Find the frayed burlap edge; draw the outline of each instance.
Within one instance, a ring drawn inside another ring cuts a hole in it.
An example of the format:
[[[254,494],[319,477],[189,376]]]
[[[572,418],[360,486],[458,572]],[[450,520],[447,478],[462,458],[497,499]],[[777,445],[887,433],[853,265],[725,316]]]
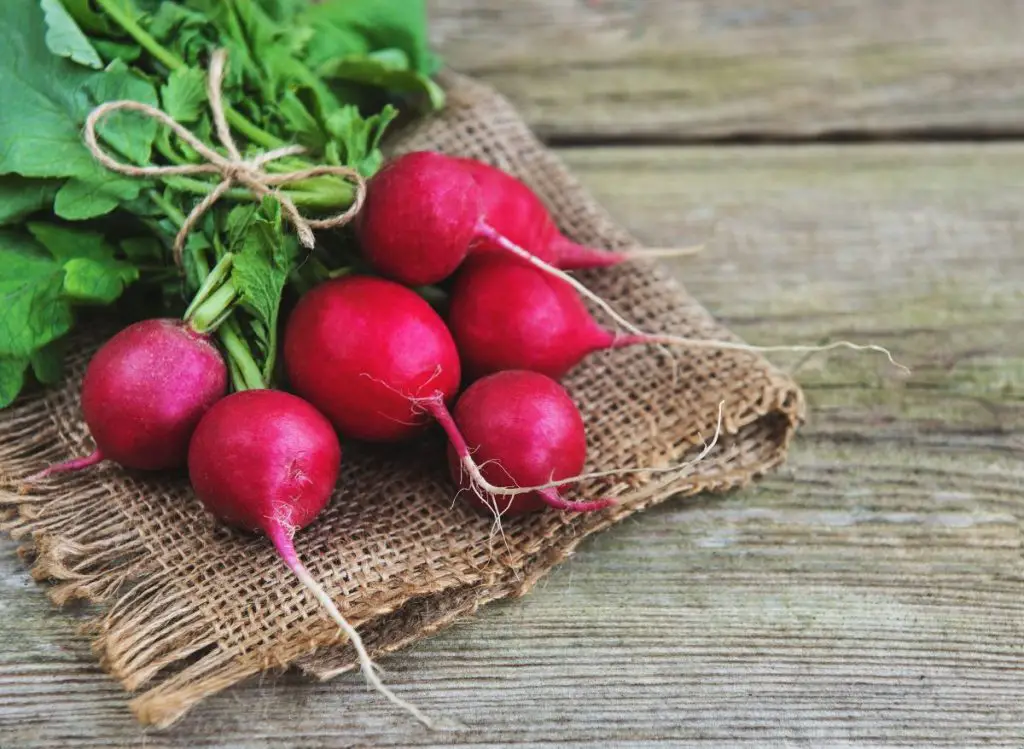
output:
[[[86,482],[57,483],[39,495],[21,495],[9,489],[0,492],[0,529],[24,541],[34,578],[52,583],[48,593],[57,605],[78,597],[102,605],[105,611],[87,625],[101,665],[132,692],[147,687],[130,704],[141,723],[166,727],[203,698],[262,670],[294,665],[323,680],[352,668],[353,658],[334,630],[296,589],[280,593],[297,598],[288,631],[263,631],[239,644],[237,612],[203,599],[189,581],[175,579],[183,564],[165,549],[153,550],[159,522],[150,527],[144,513],[126,517],[123,506],[106,500],[114,493],[143,501],[150,485],[145,478],[126,477],[114,468],[100,468]],[[331,594],[352,605],[348,614],[375,655],[397,650],[466,616],[488,601],[525,594],[546,572],[568,556],[585,537],[666,498],[734,489],[779,464],[803,415],[803,397],[794,383],[757,356],[740,354],[702,357],[683,374],[724,378],[729,387],[723,430],[715,458],[685,471],[602,486],[623,501],[615,508],[595,515],[566,517],[553,512],[524,526],[514,560],[487,566],[454,564],[414,573],[416,585],[386,591],[344,580],[331,588]],[[522,177],[547,200],[565,230],[580,241],[612,247],[636,246],[580,187],[552,154],[541,147],[505,100],[479,84],[449,74],[444,82],[450,94],[450,110],[405,134],[396,149],[433,148],[484,158]],[[9,481],[88,447],[82,424],[66,417],[75,411],[73,387],[30,399],[7,412],[0,428],[0,480]],[[651,265],[582,276],[646,328],[662,322],[678,332],[720,337],[729,335],[672,280]],[[663,445],[645,463],[643,445],[618,446],[608,423],[593,450],[602,467],[683,460],[711,435],[717,395],[711,387],[707,402],[690,404],[699,413],[682,433],[658,436]],[[587,414],[588,395],[614,385],[614,373],[625,370],[628,359],[615,352],[595,358],[566,382]],[[75,365],[80,371],[88,351],[81,350]],[[177,483],[168,496],[185,497]]]

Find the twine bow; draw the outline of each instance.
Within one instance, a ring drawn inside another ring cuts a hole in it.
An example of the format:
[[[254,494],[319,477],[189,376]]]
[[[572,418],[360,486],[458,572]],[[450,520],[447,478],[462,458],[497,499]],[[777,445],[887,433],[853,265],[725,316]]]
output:
[[[311,250],[315,247],[314,229],[326,229],[345,225],[359,212],[365,199],[366,185],[362,176],[352,167],[321,165],[280,174],[269,174],[263,167],[270,162],[306,151],[302,146],[292,145],[270,150],[248,159],[243,158],[232,137],[226,118],[222,96],[222,87],[227,55],[222,48],[212,55],[208,73],[207,91],[217,137],[227,154],[223,155],[201,141],[195,134],[158,108],[131,99],[104,103],[93,109],[86,120],[84,138],[86,145],[94,157],[109,170],[131,177],[155,177],[179,175],[220,174],[223,179],[190,212],[178,231],[173,244],[175,264],[181,265],[185,240],[200,218],[236,183],[248,189],[256,200],[271,195],[281,206],[283,213],[294,227],[303,246]],[[103,118],[118,110],[135,111],[164,124],[205,159],[207,163],[170,166],[137,166],[120,162],[109,155],[98,143],[97,126]],[[276,188],[282,185],[323,175],[335,175],[349,179],[355,186],[355,197],[350,207],[343,212],[323,219],[310,219],[303,216],[289,196]]]

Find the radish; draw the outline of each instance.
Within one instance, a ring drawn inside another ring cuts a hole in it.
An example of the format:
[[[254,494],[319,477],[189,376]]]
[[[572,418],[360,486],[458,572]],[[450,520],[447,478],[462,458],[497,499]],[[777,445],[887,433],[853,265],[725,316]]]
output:
[[[450,276],[465,258],[471,245],[478,237],[483,208],[481,193],[471,175],[452,159],[436,152],[411,152],[386,164],[368,183],[365,201],[356,221],[356,229],[363,252],[370,263],[381,274],[408,286],[432,285]]]
[[[472,489],[472,483],[464,468],[464,459],[470,454],[489,483],[529,487],[578,476],[583,470],[586,454],[586,439],[582,416],[563,387],[545,375],[526,371],[504,371],[478,380],[463,393],[456,404],[452,417],[463,442],[451,441],[448,452],[449,468],[454,481],[464,489]],[[561,496],[558,486],[549,486],[534,492],[509,496],[502,507],[495,498],[471,490],[469,495],[478,506],[499,515],[513,516],[537,511],[549,506],[560,510],[583,511],[599,510],[614,504],[615,500],[569,501]]]
[[[737,342],[696,339],[660,334],[621,334],[601,327],[591,316],[579,296],[561,280],[530,266],[492,253],[471,258],[456,277],[450,297],[448,322],[467,376],[473,378],[504,370],[531,370],[559,380],[587,355],[600,350],[650,344],[755,351],[818,352],[842,347],[857,350],[872,350],[884,353],[895,366],[905,370],[886,349],[875,345],[859,345],[844,341],[818,346],[753,346]]]
[[[322,412],[342,435],[367,441],[386,442],[402,441],[422,431],[434,419],[442,427],[461,460],[471,486],[491,497],[513,496],[557,488],[567,481],[552,481],[548,475],[541,484],[521,487],[500,486],[488,480],[474,460],[447,406],[454,398],[460,382],[460,364],[455,344],[441,317],[418,295],[401,285],[379,278],[350,276],[321,284],[300,298],[285,328],[284,363],[293,389]],[[585,504],[564,502],[548,491],[548,499],[566,509],[592,509]],[[551,417],[559,424],[572,419],[563,415]],[[564,472],[558,464],[551,464],[560,478]],[[576,465],[570,453],[566,465]],[[564,401],[557,406],[566,410]]]
[[[205,334],[197,333],[188,323],[173,319],[149,319],[132,324],[111,337],[93,356],[86,370],[81,389],[81,402],[84,418],[97,448],[89,455],[52,465],[29,479],[33,481],[58,472],[79,470],[109,459],[130,469],[159,470],[185,466],[191,434],[203,414],[226,393],[227,385],[227,368],[221,355]]]
[[[459,485],[473,488],[499,516],[497,498],[535,494],[523,507],[538,499],[564,509],[585,512],[608,504],[564,501],[554,490],[588,478],[628,473],[678,470],[679,466],[663,469],[620,469],[582,476],[567,476],[583,465],[582,420],[562,390],[552,391],[550,379],[520,376],[508,394],[509,405],[485,388],[479,391],[488,397],[473,395],[460,410],[461,418],[473,431],[473,446],[486,446],[488,459],[502,465],[507,461],[515,473],[507,478],[526,485],[504,486],[488,478],[501,479],[494,466],[486,466],[487,475],[477,462],[448,407],[458,390],[461,366],[454,341],[440,316],[414,291],[390,281],[366,276],[348,276],[321,284],[300,298],[286,324],[283,361],[293,389],[327,417],[343,436],[375,442],[396,442],[419,434],[433,419],[444,429],[465,474]],[[561,431],[551,435],[550,455],[528,455],[529,421]],[[478,431],[485,425],[497,427],[502,413],[509,439],[505,448]],[[536,403],[518,425],[510,408],[527,408],[530,387],[537,388]],[[493,423],[472,407],[482,401],[496,413]],[[537,415],[545,406],[553,411],[548,418]],[[553,452],[565,450],[561,458]]]
[[[492,228],[515,244],[526,249],[536,257],[562,270],[575,270],[608,267],[635,259],[686,255],[699,251],[699,247],[675,249],[648,249],[638,252],[620,252],[592,248],[573,242],[561,233],[544,204],[527,185],[507,172],[477,160],[463,157],[456,159],[473,177],[480,189],[483,215]],[[484,237],[470,251],[501,250],[501,245]]]
[[[444,280],[460,266],[474,247],[495,247],[563,280],[600,307],[617,323],[634,333],[642,332],[576,279],[511,240],[492,225],[485,214],[486,202],[481,188],[461,161],[435,152],[421,151],[406,154],[390,162],[369,181],[365,201],[357,220],[357,231],[362,250],[370,264],[381,274],[408,286],[429,286]],[[543,253],[550,247],[530,248]]]
[[[263,532],[273,544],[285,564],[318,601],[353,643],[366,680],[388,699],[428,725],[435,725],[422,712],[390,691],[380,679],[358,632],[341,614],[322,586],[316,582],[298,557],[293,540],[294,534],[311,523],[328,503],[340,471],[341,448],[331,424],[314,407],[295,395],[273,390],[243,390],[220,400],[204,415],[193,433],[188,452],[189,479],[203,505],[223,523],[252,532]]]
[[[292,388],[326,415],[341,435],[365,441],[390,442],[405,440],[421,432],[430,420],[429,411],[452,401],[459,388],[461,368],[457,351],[448,329],[433,308],[416,293],[394,282],[366,276],[348,276],[318,285],[299,300],[287,323],[284,341],[284,364]]]

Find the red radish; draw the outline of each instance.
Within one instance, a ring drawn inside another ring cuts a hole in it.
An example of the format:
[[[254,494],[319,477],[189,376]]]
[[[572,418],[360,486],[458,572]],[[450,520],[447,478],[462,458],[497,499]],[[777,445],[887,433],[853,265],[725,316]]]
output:
[[[366,276],[350,276],[320,284],[301,298],[290,316],[285,332],[284,357],[286,371],[293,389],[324,413],[342,435],[366,441],[389,442],[404,440],[420,432],[431,421],[422,404],[433,403],[439,408],[454,399],[460,384],[460,364],[456,347],[445,324],[434,309],[416,293],[394,282]]]
[[[464,260],[472,243],[477,239],[483,210],[480,191],[470,174],[452,159],[437,153],[424,151],[406,154],[385,165],[368,183],[365,201],[357,219],[356,228],[365,257],[379,273],[409,286],[431,285],[447,278]]]
[[[621,326],[635,333],[642,332],[618,314],[611,306],[577,280],[516,243],[497,230],[487,219],[483,194],[472,175],[459,160],[435,152],[422,151],[406,154],[390,162],[369,181],[365,200],[356,224],[363,254],[379,273],[408,286],[431,285],[444,280],[459,267],[473,248],[484,245],[498,248],[563,280],[600,307]]]
[[[564,270],[609,267],[638,258],[690,255],[699,248],[686,248],[675,250],[662,250],[646,249],[637,253],[596,249],[573,242],[560,232],[545,205],[527,185],[507,172],[474,159],[458,158],[459,163],[472,175],[480,189],[483,215],[494,230],[547,263]],[[501,245],[484,237],[470,251],[502,250]]]
[[[327,504],[338,476],[342,450],[331,425],[315,408],[295,395],[273,390],[245,390],[223,398],[208,411],[194,430],[188,452],[189,476],[196,493],[208,509],[225,523],[250,531],[262,531],[272,540],[290,568],[297,564],[291,537],[294,532],[308,525]]]
[[[471,385],[458,400],[452,416],[464,443],[450,443],[448,452],[449,468],[454,481],[465,489],[475,489],[462,461],[470,454],[489,483],[519,486],[533,486],[576,477],[583,471],[586,454],[586,440],[583,419],[565,389],[552,379],[534,372],[506,371],[487,376]],[[549,506],[561,510],[586,511],[600,510],[615,503],[612,499],[572,502],[562,497],[557,485],[536,491],[508,496],[505,501],[470,490],[469,495],[478,506],[500,515],[514,516],[537,511]]]
[[[81,403],[85,421],[97,447],[90,455],[50,466],[30,479],[35,480],[57,472],[77,470],[109,459],[129,469],[160,470],[185,466],[189,440],[196,425],[207,410],[226,394],[227,370],[223,358],[207,336],[196,332],[187,323],[172,319],[151,319],[135,323],[118,332],[95,353],[86,370],[81,389]]]
[[[754,351],[818,352],[839,347],[883,352],[896,367],[907,369],[895,362],[888,351],[880,346],[855,344],[843,341],[821,346],[753,346],[737,342],[695,339],[659,334],[620,334],[601,327],[591,316],[580,298],[561,280],[527,265],[492,253],[474,258],[464,266],[456,278],[450,297],[448,322],[466,373],[471,379],[502,370],[531,370],[559,380],[589,353],[605,349],[653,344]]]
[[[399,284],[371,277],[351,276],[323,283],[304,295],[293,310],[285,331],[284,354],[285,367],[294,390],[326,415],[342,435],[367,441],[390,442],[408,439],[436,419],[459,454],[474,486],[497,498],[558,487],[558,482],[528,487],[501,487],[488,481],[473,460],[447,407],[457,392],[460,380],[460,365],[456,347],[442,319],[421,297]],[[570,503],[566,503],[567,509],[581,509]]]
[[[194,431],[187,455],[190,481],[204,506],[222,522],[252,532],[262,532],[270,539],[286,565],[323,606],[353,644],[366,679],[389,700],[403,708],[430,726],[430,719],[383,685],[357,631],[341,614],[322,586],[314,580],[298,557],[293,540],[294,534],[311,523],[328,503],[338,477],[342,450],[331,424],[311,405],[292,394],[271,390],[247,390],[223,398],[206,413]]]

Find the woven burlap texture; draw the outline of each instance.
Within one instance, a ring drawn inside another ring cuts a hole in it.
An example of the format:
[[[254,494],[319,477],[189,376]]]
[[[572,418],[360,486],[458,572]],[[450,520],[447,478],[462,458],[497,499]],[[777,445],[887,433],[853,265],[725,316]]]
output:
[[[405,447],[369,448],[347,444],[338,490],[329,508],[295,539],[299,553],[376,655],[401,648],[499,598],[521,595],[589,535],[668,497],[734,488],[780,463],[804,409],[801,393],[790,379],[754,354],[700,349],[676,353],[676,365],[656,350],[606,352],[592,356],[565,380],[587,423],[590,469],[670,465],[693,456],[713,434],[720,401],[725,401],[723,433],[715,449],[699,465],[676,472],[630,476],[581,486],[579,496],[614,495],[622,504],[597,514],[573,515],[551,511],[503,522],[504,538],[494,536],[491,519],[454,500],[439,433]],[[96,332],[78,341],[64,385],[31,395],[0,415],[0,524],[15,538],[23,539],[35,579],[48,581],[51,598],[58,604],[81,597],[100,605],[90,629],[101,665],[135,695],[128,703],[141,723],[166,727],[207,696],[263,670],[294,664],[323,679],[351,668],[354,659],[336,629],[264,541],[221,528],[202,509],[183,476],[135,476],[113,466],[57,477],[27,496],[15,491],[16,480],[52,461],[86,453],[92,448],[76,397],[84,367],[100,338]],[[547,202],[563,230],[578,241],[610,248],[637,247],[537,140],[506,100],[477,82],[449,73],[447,111],[404,132],[393,147],[397,151],[427,148],[480,158],[523,178]],[[677,284],[651,264],[638,264],[581,274],[582,279],[644,329],[715,338],[732,336]]]

